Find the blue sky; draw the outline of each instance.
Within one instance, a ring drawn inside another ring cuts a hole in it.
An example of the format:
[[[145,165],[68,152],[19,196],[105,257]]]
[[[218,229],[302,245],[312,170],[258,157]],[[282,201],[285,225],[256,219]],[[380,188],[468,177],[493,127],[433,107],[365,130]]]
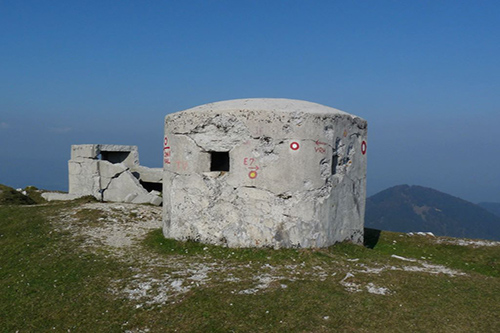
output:
[[[369,124],[368,159],[368,194],[373,194],[388,187],[405,183],[432,187],[470,201],[500,201],[500,4],[494,1],[105,1],[23,1],[0,1],[0,183],[16,187],[32,185],[48,189],[67,190],[67,165],[71,144],[92,143],[134,144],[139,146],[141,164],[161,168],[163,119],[166,114],[209,102],[238,98],[269,97],[301,99],[334,107],[365,118]]]

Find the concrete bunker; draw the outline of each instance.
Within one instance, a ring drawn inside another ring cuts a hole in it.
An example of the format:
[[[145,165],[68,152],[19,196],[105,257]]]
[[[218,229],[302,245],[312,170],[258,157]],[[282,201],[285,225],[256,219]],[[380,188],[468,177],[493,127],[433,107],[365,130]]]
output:
[[[51,193],[45,193],[44,197],[48,200],[66,200],[88,195],[94,196],[97,200],[117,202],[148,203],[158,205],[163,202],[160,195],[163,174],[161,168],[150,168],[139,165],[138,146],[91,144],[71,145],[71,158],[68,162],[69,176],[69,194]]]
[[[366,146],[367,122],[361,118],[330,107],[304,101],[281,99],[246,99],[217,102],[167,115],[165,121],[163,188],[163,232],[166,237],[182,240],[193,240],[232,247],[325,247],[344,240],[362,244],[366,190]]]

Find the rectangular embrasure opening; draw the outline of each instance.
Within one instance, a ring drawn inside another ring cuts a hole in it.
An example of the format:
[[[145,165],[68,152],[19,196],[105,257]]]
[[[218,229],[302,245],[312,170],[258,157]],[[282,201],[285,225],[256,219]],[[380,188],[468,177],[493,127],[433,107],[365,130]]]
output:
[[[332,166],[331,174],[334,175],[335,175],[337,171],[338,159],[339,158],[336,154],[332,156],[332,164],[331,168]]]
[[[229,152],[210,152],[211,156],[211,160],[210,171],[229,171],[230,169],[230,165]]]
[[[101,151],[101,160],[105,160],[110,162],[114,164],[124,162],[128,157],[130,153],[131,152],[117,152],[105,151]]]
[[[140,181],[140,184],[149,192],[154,190],[155,191],[162,192],[162,183],[157,183]]]

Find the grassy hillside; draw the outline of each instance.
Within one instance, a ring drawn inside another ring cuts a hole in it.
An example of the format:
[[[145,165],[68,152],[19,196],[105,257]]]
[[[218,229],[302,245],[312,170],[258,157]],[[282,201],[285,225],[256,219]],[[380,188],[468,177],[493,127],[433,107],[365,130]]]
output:
[[[191,242],[180,242],[164,239],[160,230],[161,209],[157,207],[121,204],[105,204],[81,200],[69,203],[53,203],[35,206],[0,206],[0,332],[157,332],[180,331],[204,332],[251,331],[274,332],[290,331],[305,332],[500,332],[500,248],[499,243],[413,235],[368,230],[366,247],[349,244],[338,244],[327,249],[311,250],[230,249]]]
[[[37,203],[27,194],[29,193],[24,194],[10,187],[0,184],[0,205],[28,205]]]
[[[29,186],[23,189],[17,190],[5,185],[0,184],[0,205],[28,205],[44,203],[47,201],[41,197],[42,192],[33,186]]]

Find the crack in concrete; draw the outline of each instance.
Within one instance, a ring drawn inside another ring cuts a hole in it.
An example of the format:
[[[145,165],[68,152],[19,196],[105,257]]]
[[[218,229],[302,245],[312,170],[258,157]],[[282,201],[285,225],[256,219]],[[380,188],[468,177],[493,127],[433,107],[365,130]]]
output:
[[[117,178],[124,173],[130,170],[131,169],[127,168],[126,169],[117,173],[116,173],[111,177],[110,177],[108,182],[107,183],[104,188],[102,188],[101,183],[101,181],[99,181],[100,189],[101,194],[102,192],[102,196],[104,196],[104,193],[109,187],[113,181],[113,180]],[[107,178],[109,177],[102,177],[101,175],[100,180],[102,180],[103,178]]]

